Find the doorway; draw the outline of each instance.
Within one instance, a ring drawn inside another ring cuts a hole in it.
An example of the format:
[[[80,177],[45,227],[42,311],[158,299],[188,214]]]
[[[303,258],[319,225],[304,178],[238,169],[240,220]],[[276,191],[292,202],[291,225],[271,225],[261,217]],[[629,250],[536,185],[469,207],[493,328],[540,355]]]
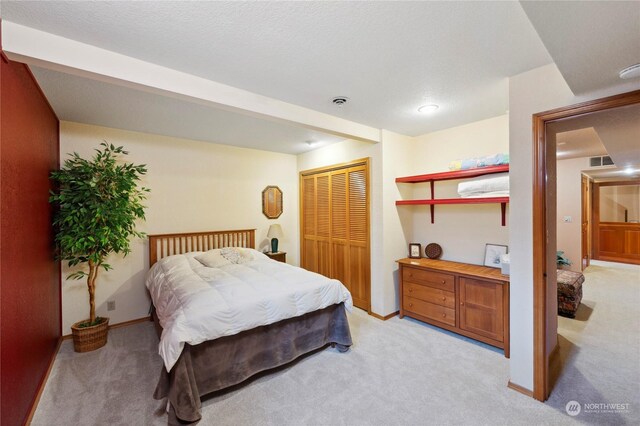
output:
[[[534,384],[533,395],[536,400],[545,401],[551,392],[549,373],[549,362],[557,341],[557,290],[555,276],[556,264],[555,257],[555,237],[552,241],[553,247],[549,244],[548,237],[550,229],[555,231],[555,224],[548,215],[548,207],[555,214],[555,146],[546,136],[546,125],[556,121],[621,107],[640,104],[640,90],[537,114],[533,115],[533,144],[534,148],[533,181],[533,276],[534,298]]]

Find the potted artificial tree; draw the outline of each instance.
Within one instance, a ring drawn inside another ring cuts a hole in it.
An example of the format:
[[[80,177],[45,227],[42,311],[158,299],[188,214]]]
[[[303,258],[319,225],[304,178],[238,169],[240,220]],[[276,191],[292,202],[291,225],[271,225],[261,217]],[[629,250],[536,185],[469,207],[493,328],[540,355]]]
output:
[[[143,202],[149,189],[137,187],[141,176],[146,173],[146,166],[119,162],[119,157],[128,154],[124,149],[104,142],[91,160],[85,160],[74,152],[60,170],[50,173],[58,189],[51,192],[50,202],[57,205],[58,209],[53,222],[56,232],[55,238],[59,258],[68,262],[69,267],[83,267],[68,275],[69,279],[81,279],[86,277],[89,295],[89,318],[73,324],[72,329],[75,352],[87,352],[106,345],[109,319],[95,316],[95,289],[98,273],[101,268],[107,270],[112,269],[104,260],[112,253],[122,253],[125,257],[130,251],[130,237],[144,237],[143,233],[135,230],[136,220],[145,218]]]

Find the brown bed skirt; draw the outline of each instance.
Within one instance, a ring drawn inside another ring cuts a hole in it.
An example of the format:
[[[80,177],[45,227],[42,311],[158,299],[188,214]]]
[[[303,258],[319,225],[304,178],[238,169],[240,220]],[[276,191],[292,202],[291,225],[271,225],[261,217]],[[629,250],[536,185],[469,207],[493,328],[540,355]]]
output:
[[[163,366],[159,382],[154,393],[154,398],[161,399],[168,397],[173,413],[178,421],[187,423],[196,422],[201,418],[201,396],[238,384],[260,372],[287,364],[299,357],[329,344],[336,344],[341,351],[346,351],[352,342],[344,304],[342,303],[297,317],[253,329],[231,336],[227,336],[193,346],[186,344],[178,360],[169,373]],[[157,332],[162,331],[154,314]]]

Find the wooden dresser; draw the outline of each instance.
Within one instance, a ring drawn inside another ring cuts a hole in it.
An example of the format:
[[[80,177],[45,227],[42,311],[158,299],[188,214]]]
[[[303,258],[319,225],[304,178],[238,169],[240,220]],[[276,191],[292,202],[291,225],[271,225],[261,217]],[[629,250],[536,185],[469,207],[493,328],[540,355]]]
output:
[[[509,358],[509,276],[501,274],[499,269],[476,265],[441,260],[405,258],[398,261],[400,268],[400,318],[408,316],[503,349],[505,357]]]

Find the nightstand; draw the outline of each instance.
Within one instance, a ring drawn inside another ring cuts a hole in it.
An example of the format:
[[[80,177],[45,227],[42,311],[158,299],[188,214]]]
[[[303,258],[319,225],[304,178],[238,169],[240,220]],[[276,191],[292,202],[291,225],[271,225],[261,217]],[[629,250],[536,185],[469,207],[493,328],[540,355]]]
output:
[[[275,260],[281,262],[286,263],[286,252],[274,252],[276,253],[268,252],[263,253],[273,260]]]

